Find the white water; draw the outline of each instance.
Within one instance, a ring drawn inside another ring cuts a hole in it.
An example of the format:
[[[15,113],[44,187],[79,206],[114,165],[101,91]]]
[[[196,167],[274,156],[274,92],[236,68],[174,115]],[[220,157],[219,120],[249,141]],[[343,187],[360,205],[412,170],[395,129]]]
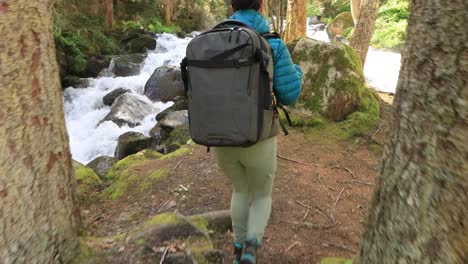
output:
[[[141,125],[133,128],[127,126],[119,127],[114,123],[110,121],[104,122],[98,126],[98,124],[110,111],[110,107],[103,104],[102,99],[108,93],[118,88],[124,88],[129,89],[143,100],[150,102],[143,94],[144,86],[155,69],[164,65],[178,65],[185,54],[185,49],[190,39],[179,39],[173,35],[163,34],[158,37],[158,47],[155,51],[151,51],[142,66],[141,72],[138,76],[122,77],[100,77],[93,79],[89,79],[90,83],[88,88],[81,89],[67,88],[64,92],[64,104],[66,119],[66,124],[70,139],[70,146],[73,159],[79,162],[87,163],[97,157],[104,155],[113,156],[117,143],[117,138],[122,134],[129,131],[136,131],[147,135],[149,131],[156,123],[155,118],[156,114],[168,107],[172,103],[152,103],[154,109],[153,113],[145,118]]]
[[[158,35],[158,48],[154,51],[150,51],[142,66],[141,72],[138,76],[122,77],[114,77],[110,74],[89,80],[89,87],[83,89],[67,88],[64,92],[64,103],[67,129],[69,134],[71,151],[73,159],[83,163],[87,163],[97,157],[106,155],[113,156],[118,137],[122,134],[129,131],[136,131],[147,135],[149,131],[156,123],[155,118],[156,114],[170,106],[170,104],[152,103],[154,109],[153,113],[145,118],[141,125],[133,128],[127,126],[119,127],[110,121],[97,125],[110,111],[110,107],[103,105],[102,98],[108,93],[118,88],[130,89],[135,94],[140,95],[141,99],[149,102],[147,98],[142,95],[145,84],[155,69],[164,65],[178,65],[185,54],[185,49],[190,39],[181,39],[169,34]],[[376,50],[370,48],[365,67],[366,79],[372,86],[381,91],[394,92],[398,78],[400,63],[400,54]],[[315,31],[316,26],[312,25],[307,28],[309,37],[326,42],[330,42],[326,31]]]
[[[391,93],[395,93],[396,87],[398,80],[401,61],[401,57],[400,53],[378,50],[370,47],[368,52],[364,69],[364,73],[367,81],[371,86],[377,90]],[[316,30],[319,25],[310,25],[307,32],[309,37],[318,40],[326,42],[331,42],[326,31],[327,30],[319,31]]]

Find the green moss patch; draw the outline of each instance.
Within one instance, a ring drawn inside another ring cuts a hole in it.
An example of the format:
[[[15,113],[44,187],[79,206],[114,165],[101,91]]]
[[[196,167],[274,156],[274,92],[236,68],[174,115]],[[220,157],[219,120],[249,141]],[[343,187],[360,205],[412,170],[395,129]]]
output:
[[[349,259],[339,258],[325,258],[320,261],[320,264],[353,264],[353,260]]]
[[[117,162],[109,171],[106,175],[106,178],[112,183],[109,187],[101,192],[101,196],[104,198],[108,198],[115,200],[121,197],[129,190],[140,192],[147,190],[154,182],[161,178],[168,176],[171,173],[166,169],[160,169],[147,173],[140,172],[137,167],[147,161],[158,159],[162,157],[161,153],[151,150],[144,150],[136,154],[131,155]]]
[[[182,147],[176,151],[169,154],[165,155],[159,159],[162,160],[168,160],[177,157],[185,156],[190,154],[192,153],[192,149],[187,147]]]
[[[78,185],[78,189],[80,193],[85,193],[102,184],[102,182],[98,175],[90,168],[77,162],[73,162],[73,166],[75,173],[75,178],[77,179]]]

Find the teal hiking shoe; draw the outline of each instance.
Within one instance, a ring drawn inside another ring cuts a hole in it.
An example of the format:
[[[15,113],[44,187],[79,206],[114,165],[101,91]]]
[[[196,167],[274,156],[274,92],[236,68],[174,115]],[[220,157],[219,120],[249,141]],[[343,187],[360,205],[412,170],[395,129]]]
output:
[[[246,245],[243,252],[240,262],[240,264],[256,264],[257,262],[257,249],[258,249],[260,245],[258,244],[256,239],[252,240],[250,240],[246,242]]]
[[[242,254],[244,247],[245,246],[241,243],[236,243],[238,242],[234,243],[234,253],[233,264],[240,264],[240,262]]]

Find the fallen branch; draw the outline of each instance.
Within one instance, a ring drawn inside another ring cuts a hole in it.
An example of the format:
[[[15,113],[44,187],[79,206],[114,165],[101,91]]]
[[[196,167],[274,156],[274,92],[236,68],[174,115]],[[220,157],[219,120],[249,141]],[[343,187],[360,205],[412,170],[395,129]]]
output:
[[[159,263],[159,264],[163,264],[163,263],[166,258],[167,252],[168,254],[169,249],[170,248],[166,247]]]
[[[285,251],[285,253],[289,251],[295,247],[300,245],[300,242],[297,242],[296,240],[296,242],[289,246]]]
[[[169,176],[171,176],[178,168],[184,159],[183,157],[174,167],[171,172]]]
[[[335,215],[336,207],[346,187],[343,187],[336,199],[334,204],[331,210],[332,212],[332,214],[331,214],[333,222],[336,222],[335,217]]]
[[[339,223],[335,222],[328,224],[323,225],[321,224],[316,224],[308,222],[301,222],[303,223],[295,222],[291,222],[291,224],[302,226],[306,227],[310,229],[328,229],[333,227],[337,225]]]
[[[297,200],[296,199],[296,203],[297,203],[302,206],[306,208],[307,209],[313,210],[314,209],[309,206]]]
[[[327,247],[331,246],[347,251],[352,253],[356,253],[356,251],[349,248],[345,246],[341,245],[328,242],[326,242],[322,244],[323,246]]]
[[[353,178],[357,179],[356,175],[348,168],[341,165],[337,165],[330,168],[333,169],[342,169],[348,172]]]
[[[303,220],[304,222],[307,218],[309,214],[310,210],[308,208],[303,218]]]
[[[352,180],[348,181],[337,181],[338,183],[351,184],[358,184],[370,186],[375,186],[375,184],[363,181],[364,180]]]
[[[296,199],[296,203],[297,203],[302,206],[310,210],[312,210],[321,214],[333,222],[335,222],[334,217],[333,217],[329,215],[323,210],[317,206],[314,207],[316,208],[312,208],[312,207],[305,204],[297,200]]]
[[[289,158],[282,156],[279,154],[277,154],[277,157],[281,159],[295,163],[296,163],[307,166],[314,166],[311,164],[309,164],[299,161]]]

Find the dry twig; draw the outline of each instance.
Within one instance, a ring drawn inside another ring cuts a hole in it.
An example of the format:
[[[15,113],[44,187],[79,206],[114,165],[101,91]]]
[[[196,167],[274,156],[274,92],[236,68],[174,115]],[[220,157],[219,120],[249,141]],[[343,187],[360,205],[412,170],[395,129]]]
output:
[[[306,227],[312,229],[328,229],[333,227],[337,225],[339,223],[335,222],[328,224],[324,225],[320,224],[316,224],[308,222],[301,222],[303,223],[295,222],[291,222],[292,224]]]
[[[295,242],[286,249],[285,252],[287,252],[294,248],[295,247],[300,245],[300,242],[296,242],[298,241]]]
[[[343,187],[336,199],[335,204],[334,202],[334,207],[335,209],[337,205],[346,187]]]
[[[352,253],[356,253],[357,252],[343,245],[336,244],[325,241],[322,245],[326,247],[332,246],[338,248]]]
[[[159,264],[163,264],[164,261],[168,252],[169,248],[170,247],[166,247],[164,252],[159,263]]]
[[[279,154],[277,154],[277,157],[281,159],[286,160],[291,162],[296,163],[307,166],[314,166],[311,164],[309,164],[299,161],[289,158],[282,156]]]
[[[311,209],[307,209],[307,210],[303,218],[303,220],[304,222],[307,218],[309,214],[310,210]]]
[[[356,175],[348,168],[341,165],[337,165],[330,168],[333,169],[342,169],[348,172],[353,178],[357,179]]]
[[[358,184],[370,186],[375,186],[375,184],[363,181],[364,180],[352,180],[348,181],[338,181],[338,183],[353,184]]]

